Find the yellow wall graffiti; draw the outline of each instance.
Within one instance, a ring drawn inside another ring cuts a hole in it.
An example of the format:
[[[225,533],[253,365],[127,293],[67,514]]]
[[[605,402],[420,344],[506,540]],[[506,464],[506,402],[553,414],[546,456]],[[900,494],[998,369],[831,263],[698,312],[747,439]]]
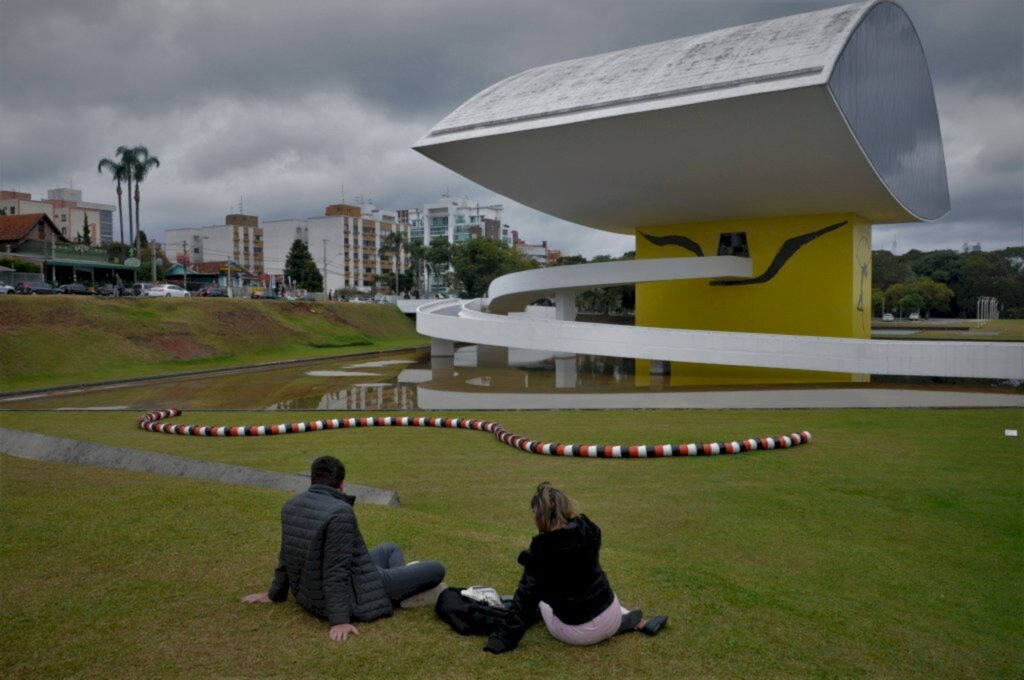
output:
[[[721,234],[744,232],[753,267],[754,282],[712,283],[706,280],[677,281],[637,285],[636,322],[638,326],[869,339],[871,322],[871,226],[860,217],[839,214],[703,223],[636,229],[636,258],[652,258],[718,255]],[[690,364],[672,365],[671,384],[765,384],[785,382],[844,382],[867,379],[859,375]],[[637,382],[647,384],[649,362],[637,361]]]

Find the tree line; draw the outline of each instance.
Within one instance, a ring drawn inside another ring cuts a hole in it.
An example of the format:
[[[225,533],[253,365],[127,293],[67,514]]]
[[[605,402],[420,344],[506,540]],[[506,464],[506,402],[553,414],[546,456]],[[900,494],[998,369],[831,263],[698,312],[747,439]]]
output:
[[[913,250],[898,256],[884,250],[872,251],[872,289],[873,312],[877,314],[902,312],[904,316],[911,312],[955,318],[972,318],[975,314],[978,297],[998,298],[1001,316],[1005,318],[1024,318],[1024,246],[995,251],[962,253],[952,250],[921,251]]]

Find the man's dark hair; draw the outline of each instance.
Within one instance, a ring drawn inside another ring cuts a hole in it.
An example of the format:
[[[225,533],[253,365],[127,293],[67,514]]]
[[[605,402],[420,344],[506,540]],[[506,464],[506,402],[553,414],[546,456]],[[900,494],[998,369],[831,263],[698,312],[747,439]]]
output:
[[[326,485],[336,489],[345,478],[345,468],[342,462],[338,459],[332,456],[321,456],[313,461],[311,468],[311,483]]]

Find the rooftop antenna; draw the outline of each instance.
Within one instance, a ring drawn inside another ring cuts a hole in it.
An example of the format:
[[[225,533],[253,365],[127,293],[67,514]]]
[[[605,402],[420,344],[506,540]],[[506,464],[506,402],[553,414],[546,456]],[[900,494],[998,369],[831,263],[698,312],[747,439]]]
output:
[[[244,214],[244,210],[243,197],[244,196],[240,195],[239,208],[239,212],[240,214]]]
[[[341,186],[341,203],[345,204],[345,186],[343,183]]]

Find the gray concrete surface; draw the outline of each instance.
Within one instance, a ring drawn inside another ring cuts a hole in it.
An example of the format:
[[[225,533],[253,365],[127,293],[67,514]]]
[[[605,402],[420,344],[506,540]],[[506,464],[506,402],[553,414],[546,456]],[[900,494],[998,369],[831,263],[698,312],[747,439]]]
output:
[[[4,428],[0,428],[0,451],[18,457],[40,461],[59,462],[151,473],[297,492],[304,490],[310,485],[308,476],[281,473],[221,463],[210,462],[50,436]],[[354,496],[361,502],[400,508],[398,492],[373,487],[346,483],[345,492]]]

